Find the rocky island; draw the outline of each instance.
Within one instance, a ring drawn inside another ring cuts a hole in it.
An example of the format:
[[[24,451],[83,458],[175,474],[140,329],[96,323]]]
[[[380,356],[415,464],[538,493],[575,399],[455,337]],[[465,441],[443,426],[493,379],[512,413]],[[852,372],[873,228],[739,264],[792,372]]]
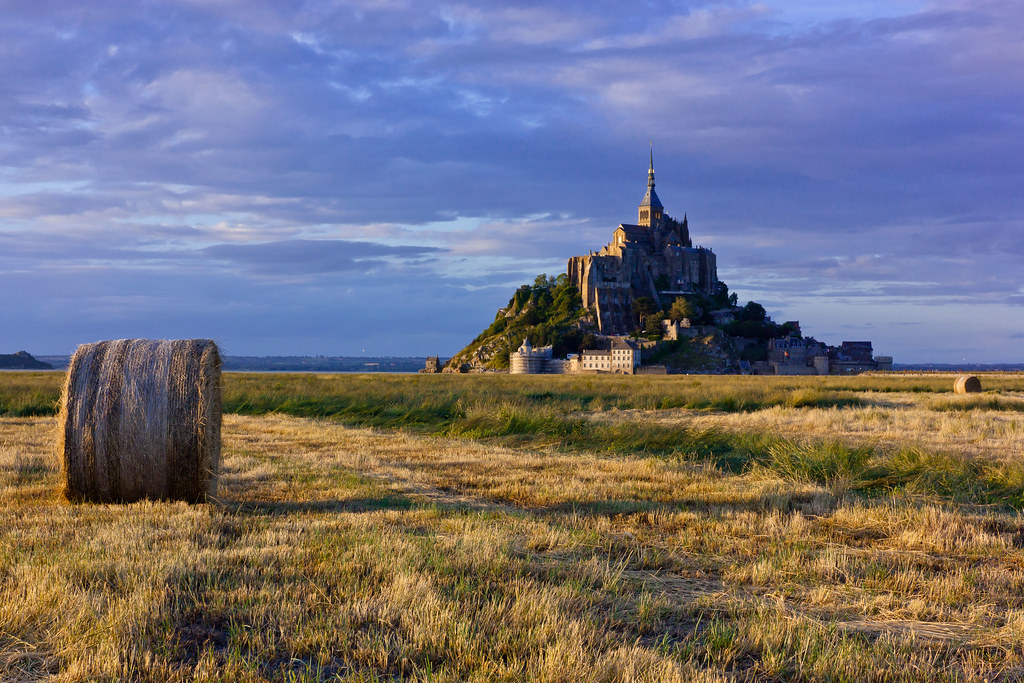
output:
[[[48,363],[43,362],[36,359],[26,351],[19,351],[13,354],[0,354],[0,369],[11,370],[46,370],[53,369],[53,366]]]
[[[486,329],[447,363],[444,372],[477,372],[496,371],[556,373],[656,373],[689,372],[776,374],[829,374],[891,368],[891,357],[874,357],[871,342],[855,341],[832,347],[802,335],[798,321],[775,323],[757,301],[738,306],[737,298],[717,276],[717,259],[712,249],[693,245],[686,214],[681,221],[669,216],[656,192],[652,151],[646,193],[639,204],[636,223],[621,223],[613,232],[611,242],[599,250],[570,258],[565,273],[555,276],[539,275],[532,285],[522,285]],[[618,362],[627,355],[637,362]]]

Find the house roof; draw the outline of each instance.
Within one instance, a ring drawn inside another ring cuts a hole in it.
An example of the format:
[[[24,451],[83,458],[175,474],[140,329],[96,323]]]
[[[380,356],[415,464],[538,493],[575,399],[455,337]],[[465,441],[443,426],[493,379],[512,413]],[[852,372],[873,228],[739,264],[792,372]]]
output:
[[[642,207],[650,207],[663,209],[664,207],[656,193],[653,184],[651,184],[644,196],[639,206]]]

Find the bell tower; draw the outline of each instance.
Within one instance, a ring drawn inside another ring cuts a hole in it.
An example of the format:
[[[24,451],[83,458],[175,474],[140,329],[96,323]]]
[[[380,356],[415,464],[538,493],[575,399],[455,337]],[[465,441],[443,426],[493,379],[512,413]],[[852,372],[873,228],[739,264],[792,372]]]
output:
[[[649,172],[648,173],[648,189],[638,209],[638,225],[648,227],[660,224],[663,214],[663,206],[655,191],[655,185],[653,163],[653,144],[651,148]]]

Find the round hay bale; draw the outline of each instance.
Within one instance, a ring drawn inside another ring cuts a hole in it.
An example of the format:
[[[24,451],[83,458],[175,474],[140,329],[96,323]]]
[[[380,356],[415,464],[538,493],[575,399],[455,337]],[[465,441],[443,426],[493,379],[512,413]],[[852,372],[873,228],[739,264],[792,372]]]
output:
[[[221,441],[221,362],[217,346],[212,340],[161,340],[127,339],[81,345],[72,357],[63,388],[58,425],[58,450],[61,455],[64,495],[70,501],[127,502],[148,498],[202,502],[216,493]]]
[[[980,380],[974,376],[962,375],[957,377],[954,386],[954,390],[956,394],[979,393],[982,391]]]

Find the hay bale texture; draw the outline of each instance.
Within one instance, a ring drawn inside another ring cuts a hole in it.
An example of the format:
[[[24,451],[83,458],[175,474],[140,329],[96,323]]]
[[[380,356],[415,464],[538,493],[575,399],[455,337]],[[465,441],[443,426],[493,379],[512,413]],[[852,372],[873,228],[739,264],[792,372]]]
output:
[[[961,375],[957,377],[954,386],[954,390],[956,394],[979,393],[982,391],[980,380],[974,376]]]
[[[201,502],[215,495],[220,456],[221,402],[221,362],[216,344],[210,340],[161,340],[127,339],[81,345],[72,357],[62,394],[58,430],[58,448],[62,458],[64,494],[69,501],[128,502],[148,498]]]

